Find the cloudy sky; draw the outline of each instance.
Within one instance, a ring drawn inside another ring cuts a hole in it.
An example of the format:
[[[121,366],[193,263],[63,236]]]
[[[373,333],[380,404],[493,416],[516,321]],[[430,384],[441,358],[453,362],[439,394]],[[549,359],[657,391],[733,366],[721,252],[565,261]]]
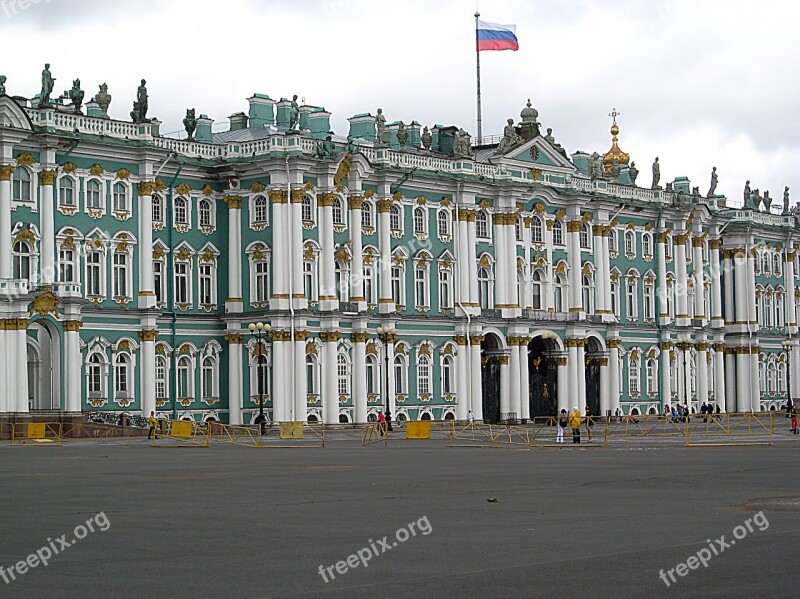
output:
[[[246,98],[256,91],[278,98],[295,94],[332,112],[335,132],[347,135],[347,117],[382,107],[388,119],[459,125],[476,133],[474,25],[475,0],[228,0],[224,2],[145,0],[0,0],[0,34],[5,50],[0,61],[8,94],[30,97],[38,93],[43,63],[49,60],[59,93],[79,77],[89,98],[104,80],[110,86],[112,117],[126,119],[140,78],[148,79],[151,115],[163,120],[162,132],[177,131],[188,106],[212,117],[223,130],[229,114],[247,110]],[[484,134],[500,133],[507,117],[517,119],[528,97],[540,113],[540,121],[568,151],[607,151],[610,146],[610,110],[619,110],[620,145],[638,163],[640,185],[649,185],[652,159],[659,155],[663,182],[685,174],[706,193],[712,165],[719,169],[718,191],[739,202],[745,179],[780,200],[784,185],[791,185],[795,199],[800,198],[800,120],[797,109],[800,86],[800,44],[795,30],[800,17],[800,4],[786,1],[634,0],[482,0],[479,8],[485,21],[516,24],[520,51],[481,53]]]

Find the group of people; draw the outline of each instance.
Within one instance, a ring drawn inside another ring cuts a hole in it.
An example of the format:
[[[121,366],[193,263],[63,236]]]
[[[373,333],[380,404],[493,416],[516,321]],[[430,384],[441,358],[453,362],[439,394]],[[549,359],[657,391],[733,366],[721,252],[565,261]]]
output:
[[[564,444],[564,432],[568,426],[572,432],[572,442],[575,444],[581,444],[581,423],[585,424],[588,442],[592,442],[592,429],[594,425],[594,418],[587,409],[586,415],[582,416],[577,406],[575,406],[572,412],[568,415],[565,409],[561,409],[557,423],[557,434],[556,443]]]
[[[676,404],[671,407],[666,404],[664,411],[664,417],[670,419],[675,423],[686,423],[690,422],[690,410],[685,402],[683,406]],[[715,419],[715,414],[720,414],[720,407],[709,403],[703,402],[700,407],[700,414],[704,422]]]

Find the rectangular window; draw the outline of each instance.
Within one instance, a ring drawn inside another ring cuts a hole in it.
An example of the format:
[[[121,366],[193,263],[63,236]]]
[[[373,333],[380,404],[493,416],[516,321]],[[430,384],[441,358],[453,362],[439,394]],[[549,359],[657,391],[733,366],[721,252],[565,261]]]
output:
[[[175,300],[176,304],[189,304],[189,266],[187,263],[179,262],[175,264]]]
[[[153,260],[154,284],[157,305],[165,302],[164,295],[164,287],[163,289],[164,280],[163,275],[164,263],[159,260]]]
[[[255,296],[256,302],[261,303],[267,302],[269,298],[269,291],[268,287],[269,275],[269,263],[264,261],[255,262],[255,278],[256,292]]]
[[[439,271],[439,298],[440,308],[452,308],[450,272],[451,271],[443,269]]]
[[[86,292],[87,296],[101,296],[101,256],[100,252],[90,252],[86,258]]]
[[[114,252],[114,297],[128,297],[127,274],[127,261],[128,255],[120,252]]]
[[[209,305],[213,304],[213,265],[211,264],[205,263],[200,265],[199,272],[199,303],[202,305]]]

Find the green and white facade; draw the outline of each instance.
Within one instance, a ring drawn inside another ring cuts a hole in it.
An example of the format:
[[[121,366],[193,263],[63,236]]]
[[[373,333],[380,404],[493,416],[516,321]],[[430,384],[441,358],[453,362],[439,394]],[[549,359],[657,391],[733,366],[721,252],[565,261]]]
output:
[[[350,118],[349,138],[326,143],[330,114],[320,107],[300,106],[299,130],[289,131],[290,102],[258,94],[249,99],[249,113],[232,115],[230,131],[212,134],[212,119],[200,117],[194,142],[159,136],[157,122],[138,124],[101,118],[91,103],[88,116],[72,114],[67,106],[32,107],[26,100],[0,95],[0,376],[8,391],[0,396],[0,413],[99,410],[250,424],[258,416],[260,395],[270,421],[367,422],[387,405],[394,419],[466,419],[470,409],[477,420],[524,419],[578,406],[599,413],[663,412],[664,405],[711,402],[725,411],[773,410],[785,404],[787,373],[797,397],[798,347],[785,351],[782,342],[798,332],[798,227],[794,216],[727,207],[726,197],[692,195],[684,177],[662,190],[632,186],[625,162],[618,177],[591,177],[587,153],[565,154],[541,135],[531,135],[505,154],[488,145],[463,158],[450,152],[453,128],[435,126],[431,151],[420,147],[420,125],[411,123],[407,146],[397,144],[397,123],[387,124],[385,143],[375,143],[375,118],[365,113]],[[270,323],[269,335],[260,344],[247,329],[250,322]],[[398,329],[385,345],[376,332],[378,326]],[[537,118],[529,107],[521,113],[523,129]]]

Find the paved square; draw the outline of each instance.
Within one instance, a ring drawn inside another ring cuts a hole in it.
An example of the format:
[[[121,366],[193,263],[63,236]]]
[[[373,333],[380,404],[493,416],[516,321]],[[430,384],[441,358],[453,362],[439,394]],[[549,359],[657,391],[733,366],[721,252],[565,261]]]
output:
[[[254,449],[219,445],[198,449],[154,449],[144,439],[131,442],[69,442],[63,448],[0,446],[0,539],[0,565],[7,569],[53,540],[103,511],[111,525],[106,532],[96,531],[7,584],[0,580],[0,597],[259,597],[788,597],[796,593],[800,558],[800,511],[764,511],[770,527],[751,532],[708,562],[666,587],[658,572],[674,568],[722,535],[732,540],[734,529],[759,510],[742,505],[753,498],[800,495],[800,482],[794,472],[799,446],[783,439],[774,447],[689,449],[677,446],[621,448],[506,449],[448,448],[443,441],[398,442],[362,448],[345,434],[323,449]],[[378,541],[385,536],[391,545],[398,530],[424,518],[430,525],[429,534],[419,532],[387,550]],[[380,554],[341,573],[334,566],[372,543]],[[319,568],[333,566],[334,579],[323,580]]]

